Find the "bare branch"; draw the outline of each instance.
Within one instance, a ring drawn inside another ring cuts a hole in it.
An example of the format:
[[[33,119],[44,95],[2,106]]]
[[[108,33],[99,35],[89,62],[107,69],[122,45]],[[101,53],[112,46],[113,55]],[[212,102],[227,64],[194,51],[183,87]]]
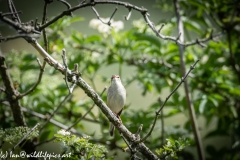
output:
[[[196,116],[192,100],[189,92],[189,88],[187,80],[188,79],[184,80],[183,79],[184,85],[184,89],[186,97],[186,101],[189,112],[191,123],[193,131],[196,144],[197,147],[198,157],[199,160],[204,160],[205,158],[204,151],[199,130]],[[177,0],[173,0],[175,13],[177,20],[178,33],[182,33],[180,40],[182,43],[184,40],[184,27],[183,22],[181,18],[180,12],[180,8],[179,1]],[[182,77],[186,73],[184,53],[184,46],[178,44],[179,53],[181,66],[181,71]],[[201,44],[201,41],[196,41],[196,43]],[[210,38],[212,37],[210,34]],[[191,66],[191,68],[195,68],[193,67]]]
[[[57,0],[59,1],[63,3],[63,4],[67,6],[68,9],[72,8],[71,7],[71,6],[67,1],[63,0]],[[72,16],[72,12],[71,13],[70,11],[69,16]]]
[[[97,0],[99,1],[88,2],[90,3],[85,3],[85,1],[84,1],[78,5],[74,7],[70,8],[70,9],[63,12],[45,24],[39,27],[38,30],[41,31],[42,29],[47,27],[56,21],[64,16],[69,14],[69,13],[81,8],[83,8],[91,6],[91,7],[97,4],[108,4],[121,5],[127,8],[131,8],[138,11],[143,12],[147,12],[147,10],[143,8],[138,7],[134,5],[124,2],[120,1],[113,1]],[[99,17],[99,14],[98,15]]]
[[[2,37],[0,34],[0,43],[4,41],[4,42],[15,39],[22,38],[27,38],[25,39],[33,38],[37,38],[40,36],[38,35],[23,34],[19,34],[17,35],[12,36]]]
[[[29,90],[26,92],[18,95],[17,98],[19,98],[19,99],[33,92],[37,87],[40,83],[41,81],[44,70],[46,63],[46,61],[43,62],[43,65],[41,65],[41,63],[39,59],[37,57],[37,61],[40,67],[40,71],[38,79],[34,86]]]
[[[194,69],[196,65],[199,61],[198,59],[190,68],[186,75],[184,77],[183,76],[181,80],[175,88],[166,98],[164,102],[161,106],[157,112],[156,110],[156,115],[152,126],[151,127],[150,131],[147,134],[147,135],[140,140],[136,142],[139,143],[144,142],[151,134],[155,126],[157,119],[160,114],[161,111],[169,99],[177,90],[185,80],[193,69]]]
[[[47,120],[48,119],[47,116],[42,114],[28,109],[23,107],[21,107],[22,111],[30,114],[36,117],[40,118],[44,120]],[[65,125],[53,119],[50,119],[49,122],[58,127],[66,130],[68,129],[68,126]],[[78,131],[73,128],[71,128],[70,131],[75,134],[81,136],[82,136],[84,135],[78,132]]]
[[[125,20],[128,21],[130,18],[132,12],[132,8],[128,8],[129,12],[127,16],[125,16]]]
[[[47,120],[41,127],[39,130],[41,132],[44,127],[48,124],[50,120],[56,113],[59,109],[66,101],[70,96],[71,94],[70,92],[68,95],[64,97],[64,98],[59,104],[54,111]]]
[[[18,127],[19,126],[26,126],[25,118],[24,117],[21,110],[21,105],[19,101],[18,99],[17,101],[17,94],[18,94],[15,90],[10,74],[8,71],[7,66],[5,63],[5,59],[3,55],[1,53],[1,49],[0,52],[0,74],[2,78],[3,83],[5,87],[5,89],[6,97],[9,103],[13,114],[14,120]]]
[[[64,49],[62,49],[62,58],[65,69],[65,78],[64,79],[67,87],[69,91],[69,93],[73,93],[72,92],[68,84],[67,77],[67,72],[68,68],[66,54],[66,50]]]
[[[6,16],[16,14],[22,14],[22,11],[17,11],[19,12],[12,12],[6,13],[2,13],[2,16]]]
[[[165,131],[164,130],[164,119],[163,110],[162,108],[160,115],[161,113],[161,132],[162,130],[161,135],[162,139],[161,140],[162,146],[164,143],[164,138],[165,140],[164,135]],[[160,107],[161,105],[161,99],[159,96],[158,100]]]
[[[111,16],[108,22],[104,22],[100,17],[100,16],[97,11],[94,7],[95,6],[91,6],[92,9],[96,15],[99,20],[103,23],[107,25],[111,26],[111,21],[118,8],[116,7],[118,6],[116,6],[114,11]]]
[[[121,5],[127,8],[132,10],[133,9],[138,11],[141,12],[147,24],[153,31],[158,37],[164,40],[169,40],[174,42],[185,47],[191,46],[196,44],[201,45],[201,44],[210,40],[214,40],[215,37],[218,37],[222,35],[222,33],[219,33],[213,36],[214,35],[211,35],[208,37],[204,39],[199,39],[198,42],[196,40],[191,42],[187,42],[179,41],[179,39],[174,37],[169,36],[165,36],[161,34],[160,34],[159,30],[157,30],[154,24],[150,21],[149,16],[147,9],[138,7],[134,5],[125,2],[117,1],[111,1],[100,0],[96,1],[92,1],[88,3],[85,3],[85,1],[74,7],[72,7],[65,11],[60,14],[48,22],[38,27],[36,26],[40,32],[42,30],[58,20],[59,19],[66,15],[70,15],[71,13],[72,12],[78,9],[91,6],[98,18],[102,23],[110,25],[111,24],[110,21],[113,16],[117,10],[117,8],[116,7],[108,23],[104,22],[103,22],[99,15],[97,11],[94,7],[94,5],[99,4],[110,4]],[[18,29],[22,30],[27,33],[31,32],[40,34],[33,29],[28,30],[28,32],[26,32],[26,29],[22,26],[20,26],[16,24],[10,20],[5,18],[1,13],[0,17],[3,21]]]
[[[52,2],[53,1],[49,1],[45,0],[43,11],[42,25],[46,23],[47,17],[46,19],[47,12],[47,8],[48,4]],[[44,42],[45,50],[48,51],[48,41],[46,33],[46,31],[47,30],[43,29],[43,38]],[[36,20],[35,22],[35,26],[34,24],[35,27],[33,28],[36,28],[37,24]]]
[[[162,29],[165,25],[166,24],[162,24],[159,29],[158,32],[159,33],[160,33]]]
[[[12,0],[8,0],[9,9],[12,14],[12,20],[16,21],[17,22],[21,23],[21,21],[19,15],[16,13],[18,13],[16,9]]]

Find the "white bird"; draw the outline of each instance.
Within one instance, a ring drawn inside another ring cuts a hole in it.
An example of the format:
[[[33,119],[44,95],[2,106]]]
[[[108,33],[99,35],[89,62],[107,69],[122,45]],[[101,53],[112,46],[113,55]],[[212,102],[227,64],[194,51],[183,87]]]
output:
[[[126,98],[126,91],[123,85],[122,85],[120,77],[117,75],[112,75],[111,80],[111,85],[108,89],[107,98],[107,104],[108,106],[119,119],[121,120],[120,117],[121,114],[125,104]],[[115,128],[113,124],[111,122],[110,127],[110,135],[113,136]]]

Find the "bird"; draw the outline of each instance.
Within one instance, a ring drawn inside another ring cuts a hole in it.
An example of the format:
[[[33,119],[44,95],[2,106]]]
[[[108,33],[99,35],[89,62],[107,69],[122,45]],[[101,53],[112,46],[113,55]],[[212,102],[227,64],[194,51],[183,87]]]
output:
[[[126,100],[126,91],[123,85],[122,84],[121,80],[119,75],[112,75],[111,80],[111,84],[109,88],[108,87],[107,100],[107,105],[112,111],[120,120],[121,122],[120,116],[123,110]],[[113,124],[111,122],[110,127],[110,135],[113,136],[115,128]]]

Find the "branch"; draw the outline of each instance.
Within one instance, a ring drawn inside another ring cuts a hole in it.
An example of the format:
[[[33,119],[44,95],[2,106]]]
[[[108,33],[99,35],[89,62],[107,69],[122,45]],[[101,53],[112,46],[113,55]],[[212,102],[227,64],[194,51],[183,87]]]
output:
[[[20,33],[24,32],[22,33],[32,34],[30,33],[35,34],[33,33],[37,34],[40,34],[40,32],[36,30],[35,29],[33,26],[28,25],[24,25],[18,22],[16,22],[10,19],[3,15],[5,14],[1,13],[0,14],[0,20],[1,20],[6,23],[13,27],[14,28]]]
[[[110,121],[123,135],[128,141],[133,141],[135,140],[135,136],[126,128],[114,114],[105,103],[101,98],[80,76],[77,79],[77,80],[76,84],[85,91],[85,92],[94,102],[100,109]],[[34,41],[29,42],[32,46],[36,48],[37,51],[39,51],[40,55],[44,56],[44,57],[49,65],[54,67],[57,70],[64,74],[67,72],[68,80],[71,82],[72,77],[76,75],[70,72],[72,71],[68,70],[66,72],[66,68],[54,59],[38,44],[36,40],[32,40]],[[142,143],[138,143],[137,145],[136,143],[136,149],[137,147],[139,152],[140,151],[143,155],[149,159],[154,159],[152,160],[159,159],[159,158]]]
[[[157,30],[154,24],[150,21],[148,12],[142,12],[144,19],[147,23],[147,24],[152,30],[156,35],[158,37],[164,40],[169,40],[175,42],[175,43],[184,47],[192,46],[193,45],[197,44],[201,46],[201,43],[204,43],[210,40],[215,40],[213,39],[222,35],[222,33],[217,33],[216,35],[212,35],[212,33],[209,37],[202,39],[197,40],[190,42],[185,42],[185,43],[179,40],[179,36],[177,37],[165,36],[161,34],[160,34],[159,30]],[[160,29],[161,31],[161,28]]]
[[[10,105],[12,113],[13,113],[14,122],[18,125],[16,126],[27,126],[25,120],[25,118],[21,109],[21,105],[20,104],[19,99],[17,99],[17,92],[15,89],[11,79],[10,74],[7,69],[7,67],[5,63],[5,59],[2,54],[0,49],[0,74],[2,77],[3,84],[5,85],[6,97]],[[29,154],[33,153],[37,150],[35,150],[34,142],[32,141],[26,141],[25,146],[24,144],[23,149]],[[34,157],[32,157],[28,159],[37,159]]]
[[[46,23],[47,17],[46,19],[47,12],[47,8],[48,4],[52,2],[52,1],[45,0],[43,11],[42,25]],[[48,41],[46,33],[46,31],[47,30],[43,29],[43,38],[44,42],[45,50],[48,51]],[[36,28],[37,23],[35,20],[35,23],[34,28]]]
[[[199,61],[198,59],[190,68],[186,75],[185,76],[181,78],[181,80],[175,88],[166,98],[164,102],[163,104],[162,102],[162,104],[158,111],[156,111],[156,115],[152,126],[150,130],[147,134],[147,135],[137,142],[138,143],[144,142],[151,134],[155,126],[157,119],[160,114],[160,113],[167,102],[170,98],[177,90],[181,85],[184,81],[185,83],[185,81],[192,70],[194,69],[196,65]]]
[[[21,106],[19,100],[17,99],[18,93],[15,89],[9,72],[8,71],[7,65],[5,63],[5,57],[1,54],[1,50],[0,52],[0,74],[2,78],[3,83],[5,87],[6,99],[7,99],[9,103],[13,114],[14,120],[18,127],[19,126],[26,126],[26,124],[25,119],[21,110]]]
[[[112,17],[110,17],[108,22],[104,22],[100,17],[100,16],[97,11],[94,7],[95,6],[91,6],[92,9],[96,15],[99,20],[103,23],[107,25],[111,26],[111,21],[118,8],[116,6],[114,11],[111,16]]]
[[[204,160],[205,158],[204,151],[199,130],[195,112],[193,104],[189,91],[188,82],[186,81],[188,80],[184,81],[184,89],[186,97],[186,101],[189,111],[192,127],[197,148],[199,160]],[[179,0],[173,0],[174,4],[174,7],[177,20],[178,32],[181,33],[180,41],[184,42],[184,28],[180,13],[180,7],[178,1]],[[186,72],[185,66],[184,51],[184,46],[178,44],[180,58],[181,66],[181,73],[183,76]],[[197,41],[201,42],[200,40]],[[209,36],[212,37],[212,35]]]
[[[138,11],[142,12],[146,12],[147,10],[143,8],[138,7],[134,5],[124,2],[118,1],[109,1],[103,0],[99,0],[97,1],[92,1],[88,3],[85,3],[85,1],[81,2],[80,4],[65,11],[61,13],[45,24],[38,27],[39,32],[40,31],[57,21],[59,19],[65,16],[66,15],[70,14],[69,13],[81,8],[90,7],[91,5],[91,7],[97,4],[108,4],[121,5],[127,8],[131,8]],[[115,7],[115,11],[113,13],[111,17],[114,15],[117,9]]]
[[[41,63],[39,59],[37,57],[37,61],[40,67],[40,71],[38,79],[34,86],[29,90],[26,92],[22,94],[20,94],[16,97],[20,99],[21,98],[33,92],[37,87],[41,81],[44,70],[46,63],[46,61],[43,62],[43,66]]]
[[[63,104],[70,96],[71,94],[70,92],[68,95],[64,97],[64,98],[59,104],[54,111],[47,120],[41,127],[39,130],[41,132],[43,128],[47,125],[50,120],[51,118],[52,120],[52,118]]]
[[[71,7],[71,6],[67,1],[63,0],[57,0],[59,1],[63,3],[63,4],[67,6],[68,9],[72,8]],[[72,12],[71,13],[70,11],[69,16],[72,16]]]
[[[43,119],[43,120],[47,120],[48,118],[47,116],[34,111],[28,109],[23,107],[21,107],[22,111],[30,114],[36,117]],[[66,130],[68,129],[68,126],[65,125],[53,119],[50,119],[49,122],[58,127]],[[72,128],[70,131],[75,134],[79,136],[84,136],[84,135],[80,133],[76,130]]]
[[[0,43],[3,42],[4,42],[15,39],[22,38],[27,38],[25,39],[34,38],[39,38],[39,35],[35,35],[23,34],[20,34],[12,36],[2,37],[0,34]]]
[[[121,5],[125,7],[130,10],[135,10],[141,13],[143,16],[147,24],[158,37],[164,40],[169,40],[174,42],[179,45],[181,45],[185,47],[191,46],[197,44],[201,46],[204,46],[201,44],[210,40],[214,40],[215,37],[218,37],[222,35],[222,33],[219,33],[215,35],[212,35],[212,34],[208,37],[203,39],[199,39],[191,42],[184,42],[179,40],[178,37],[165,36],[161,34],[160,35],[160,30],[157,30],[154,24],[150,21],[149,16],[148,10],[144,8],[141,8],[131,4],[127,3],[128,2],[114,1],[99,0],[97,1],[93,0],[88,3],[84,1],[74,7],[72,7],[64,11],[63,12],[46,23],[39,26],[32,27],[28,26],[28,27],[20,25],[19,23],[15,23],[15,22],[5,17],[1,14],[0,15],[0,19],[8,24],[12,26],[16,29],[20,29],[26,33],[35,33],[40,34],[41,31],[45,28],[52,24],[62,17],[70,15],[72,12],[78,9],[87,7],[91,6],[93,10],[97,16],[102,22],[102,23],[110,25],[110,21],[107,23],[102,21],[98,13],[94,7],[94,5],[99,4],[108,4]],[[110,19],[113,17],[117,10],[117,8],[116,7]],[[130,15],[126,16],[129,17]],[[34,30],[37,29],[38,31]]]
[[[17,11],[12,0],[8,0],[8,6],[12,16],[12,20],[17,21],[15,22],[21,23],[21,20],[20,19]]]

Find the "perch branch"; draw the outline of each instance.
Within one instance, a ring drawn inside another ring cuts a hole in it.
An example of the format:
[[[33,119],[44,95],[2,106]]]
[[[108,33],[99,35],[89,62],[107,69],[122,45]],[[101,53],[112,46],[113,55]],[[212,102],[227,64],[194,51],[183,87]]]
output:
[[[97,93],[80,77],[78,77],[76,84],[85,91],[85,92],[94,102],[106,116],[110,121],[124,136],[128,141],[131,141],[135,139],[135,137],[120,121],[108,107],[105,103]],[[33,41],[29,43],[32,44],[36,49],[36,50],[40,52],[40,55],[44,56],[44,57],[49,65],[54,67],[55,69],[59,71],[63,74],[65,74],[65,67],[59,63],[54,59],[38,44],[36,40],[33,40]],[[159,159],[155,154],[146,147],[144,143],[139,143],[135,145],[138,149],[138,151],[142,153],[146,158],[156,160],[154,159]],[[67,71],[69,79],[73,76],[70,70]]]

